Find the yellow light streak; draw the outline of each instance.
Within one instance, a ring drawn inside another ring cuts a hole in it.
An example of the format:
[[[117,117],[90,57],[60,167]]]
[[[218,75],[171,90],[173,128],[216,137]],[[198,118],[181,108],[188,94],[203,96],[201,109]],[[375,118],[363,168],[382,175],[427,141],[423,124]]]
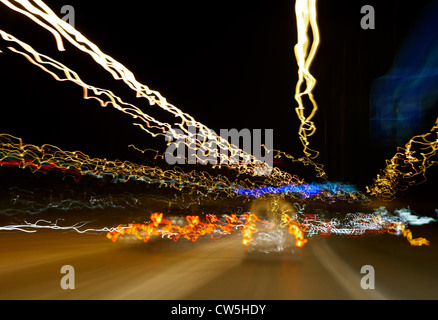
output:
[[[214,133],[207,127],[169,103],[159,92],[151,90],[136,80],[132,72],[111,57],[101,52],[99,48],[66,22],[60,19],[41,1],[32,2],[24,1],[15,2],[0,0],[10,8],[29,17],[54,34],[57,45],[60,50],[64,47],[62,41],[63,37],[80,50],[88,54],[117,80],[121,79],[135,92],[137,97],[146,98],[150,105],[157,105],[182,121],[173,124],[185,133],[186,147],[201,146]],[[135,125],[153,136],[164,135],[170,131],[175,139],[182,138],[169,123],[162,122],[145,113],[137,106],[125,102],[111,91],[93,86],[82,81],[78,73],[59,62],[34,50],[31,46],[0,29],[1,38],[19,45],[23,51],[13,47],[8,47],[12,52],[23,55],[26,59],[54,77],[57,81],[70,81],[82,87],[84,99],[96,99],[103,106],[111,105],[118,110],[133,117],[136,121]],[[224,155],[216,152],[220,149],[228,150],[228,159],[234,158],[236,154],[242,159],[241,163],[227,166],[245,174],[262,174],[267,171],[271,172],[271,179],[275,181],[274,185],[281,183],[300,183],[299,179],[295,176],[276,168],[271,169],[268,164],[264,163],[220,137],[216,135],[219,142],[218,147],[214,152],[213,157],[220,158],[221,163]],[[192,137],[186,128],[190,125],[198,128],[197,141]],[[297,159],[287,156],[293,162],[298,161],[308,165],[314,163],[306,158]],[[322,168],[316,167],[319,176],[324,175]],[[277,153],[276,158],[286,155]]]
[[[173,124],[186,133],[187,146],[200,146],[212,136],[217,137],[219,144],[217,149],[229,150],[228,159],[233,159],[237,154],[243,161],[233,166],[243,173],[261,175],[272,170],[269,164],[263,162],[241,149],[231,144],[203,124],[197,121],[191,116],[170,103],[157,91],[152,90],[137,81],[133,73],[122,64],[104,53],[93,43],[73,27],[61,19],[42,1],[35,1],[31,2],[26,0],[12,1],[0,0],[10,8],[30,18],[51,32],[54,36],[59,50],[64,50],[63,37],[78,49],[89,55],[101,66],[112,75],[114,79],[121,80],[133,90],[138,98],[146,98],[151,106],[156,105],[180,119],[180,123]],[[13,52],[22,54],[30,61],[52,75],[59,81],[69,80],[83,87],[85,99],[91,98],[89,92],[96,94],[92,98],[96,99],[105,107],[109,102],[117,109],[130,115],[144,122],[135,124],[153,136],[162,135],[170,131],[175,139],[182,138],[170,124],[161,122],[146,114],[132,104],[125,103],[110,91],[92,86],[85,83],[79,78],[78,74],[64,65],[47,56],[39,53],[30,46],[4,31],[0,31],[3,39],[17,43],[26,51],[31,54],[33,59],[29,54],[10,48]],[[195,127],[198,131],[197,135],[199,139],[192,138],[187,126]],[[216,151],[212,154],[216,158],[221,158],[221,163],[224,156]],[[110,100],[104,102],[95,96],[103,95]],[[64,77],[56,74],[56,71],[64,73]],[[46,67],[54,68],[58,70],[50,70]],[[157,129],[158,133],[152,131]]]
[[[212,134],[212,130],[197,121],[192,117],[170,104],[166,100],[159,92],[151,90],[146,86],[137,82],[132,72],[111,57],[101,52],[99,48],[66,22],[60,19],[41,1],[30,2],[25,0],[10,2],[12,1],[0,0],[10,8],[29,17],[54,34],[58,49],[63,50],[63,37],[80,50],[88,54],[116,79],[120,79],[136,92],[137,97],[146,98],[151,106],[155,104],[181,120],[176,126],[183,131],[187,147],[195,145],[199,148]],[[23,56],[29,61],[54,77],[57,81],[70,81],[82,87],[84,99],[96,99],[102,107],[111,105],[118,110],[129,115],[136,120],[134,124],[154,137],[160,135],[164,136],[166,132],[173,132],[175,139],[181,138],[169,123],[162,122],[150,116],[134,105],[125,102],[111,91],[93,86],[82,81],[78,73],[59,62],[34,50],[31,46],[0,29],[0,34],[4,40],[17,44],[21,47],[21,50],[11,46],[7,49]],[[302,95],[307,95],[314,101],[312,91],[316,81],[310,74],[309,69],[319,43],[319,35],[316,22],[316,1],[307,3],[308,7],[303,7],[303,1],[297,1],[297,13],[301,7],[305,9],[297,20],[300,30],[300,41],[296,48],[297,52],[303,52],[298,57],[300,68],[300,79],[301,83],[306,80],[307,88],[302,94],[298,94],[300,100]],[[218,148],[214,152],[220,149],[228,149],[230,158],[237,154],[245,160],[238,164],[226,165],[230,168],[235,169],[241,174],[255,175],[260,168],[261,162],[250,155],[218,136]],[[297,184],[304,183],[296,175],[292,175],[277,168],[273,168],[272,173],[266,178],[261,185],[267,185],[276,186],[284,184]],[[308,156],[296,159],[284,152],[273,150],[276,154],[275,158],[285,157],[293,162],[297,161],[307,165],[314,165],[319,176],[325,176],[322,166],[316,165]],[[314,41],[311,50],[307,53],[308,39],[303,42],[302,27],[304,22],[305,31],[309,24],[312,28]],[[196,140],[191,136],[187,129],[189,125],[197,127],[198,131]],[[317,109],[315,103],[311,118]],[[217,156],[222,158],[223,154],[214,154]],[[304,50],[299,51],[300,44]],[[133,174],[138,178],[137,172]]]
[[[373,195],[388,201],[395,199],[396,192],[405,190],[412,185],[419,184],[426,181],[426,172],[428,168],[438,163],[437,155],[438,147],[438,117],[436,123],[428,133],[412,137],[404,147],[399,147],[396,154],[389,160],[386,161],[386,166],[374,180],[372,185],[367,187],[367,192]]]
[[[131,180],[140,181],[150,184],[171,188],[180,191],[194,199],[216,199],[220,196],[233,197],[239,196],[233,189],[239,188],[250,189],[284,181],[281,176],[276,176],[276,180],[269,176],[264,179],[258,178],[254,181],[236,174],[235,179],[222,174],[212,175],[206,171],[192,170],[186,172],[178,167],[164,169],[157,166],[151,166],[136,164],[129,161],[113,160],[92,157],[80,151],[66,151],[56,146],[45,144],[41,146],[25,143],[19,138],[6,134],[0,134],[0,166],[10,166],[29,169],[33,172],[61,171],[67,175],[73,176],[77,182],[85,175],[92,176],[99,178],[110,177],[116,182],[127,182]],[[155,151],[155,159],[164,157]],[[300,180],[289,180],[298,184]]]
[[[318,110],[318,106],[313,95],[313,90],[316,84],[316,80],[310,72],[310,68],[315,56],[320,43],[320,36],[317,21],[317,15],[316,0],[297,0],[295,4],[295,9],[297,24],[297,33],[298,41],[294,48],[295,55],[298,66],[298,79],[295,92],[295,99],[298,104],[295,110],[300,121],[300,125],[298,133],[302,144],[304,148],[303,152],[308,158],[312,159],[316,158],[320,153],[309,148],[309,144],[308,137],[312,136],[316,131],[316,126],[312,120]],[[311,102],[312,108],[310,114],[306,116],[303,98],[306,95]],[[309,26],[312,34],[312,43],[310,43],[309,32]]]
[[[122,64],[104,53],[98,47],[72,26],[61,19],[41,0],[30,1],[26,0],[14,1],[0,0],[4,4],[14,11],[24,15],[52,33],[55,39],[58,50],[64,50],[63,38],[75,47],[90,56],[117,80],[121,80],[133,90],[138,98],[146,98],[151,106],[156,105],[180,119],[180,123],[174,124],[186,133],[188,138],[188,145],[199,147],[212,133],[210,129],[170,103],[159,93],[138,82],[133,73]],[[317,128],[311,120],[318,109],[312,93],[316,80],[310,73],[309,69],[319,44],[319,34],[316,17],[316,0],[308,1],[296,0],[296,10],[298,33],[298,44],[294,47],[299,67],[299,77],[295,96],[298,102],[297,113],[300,120],[299,136],[304,146],[304,152],[307,158],[312,159],[317,156],[308,146],[307,137],[313,134]],[[34,59],[22,52],[28,60],[42,68],[45,72],[54,73],[41,66],[47,64],[63,72],[66,77],[57,80],[70,80],[84,88],[84,98],[91,98],[87,95],[91,91],[95,92],[93,98],[99,100],[102,106],[110,103],[119,110],[129,114],[144,123],[134,123],[140,128],[154,136],[172,132],[177,140],[178,135],[168,124],[160,122],[144,113],[138,108],[132,105],[124,103],[110,91],[87,85],[81,81],[77,74],[63,65],[37,52],[27,45],[3,31],[2,35],[5,40],[18,42],[27,51],[33,55]],[[229,158],[239,155],[243,160],[244,165],[238,165],[237,169],[249,174],[264,174],[264,172],[272,172],[270,166],[226,141],[218,136],[220,147],[229,150]],[[309,116],[304,116],[304,106],[301,98],[306,94],[312,102],[313,108]],[[197,141],[193,141],[187,130],[188,125],[198,128],[201,138]],[[326,176],[321,166],[309,160],[306,164],[314,165],[319,176]],[[309,25],[312,29],[313,42],[309,51],[309,39],[307,32]],[[102,94],[110,100],[104,103],[96,96]],[[306,82],[306,91],[300,91],[304,81]],[[212,156],[222,157],[224,155],[216,154]]]
[[[239,174],[256,175],[261,162],[257,159],[217,135],[206,126],[168,102],[158,91],[154,91],[137,81],[133,73],[122,64],[104,53],[99,48],[73,27],[61,19],[41,0],[30,1],[26,0],[14,1],[0,0],[4,4],[11,9],[27,17],[50,32],[54,36],[58,50],[65,50],[63,40],[67,41],[79,50],[87,54],[116,80],[121,80],[136,93],[136,97],[146,99],[151,107],[155,105],[173,115],[179,123],[170,124],[155,119],[133,104],[127,103],[110,91],[85,83],[76,72],[59,62],[38,52],[29,45],[0,29],[0,34],[3,39],[19,46],[21,50],[9,45],[9,50],[24,57],[30,62],[52,76],[58,81],[70,81],[83,88],[83,99],[96,99],[102,107],[110,105],[135,119],[139,128],[155,137],[171,131],[175,139],[186,137],[186,146],[200,146],[213,135],[217,138],[219,144],[217,149],[228,149],[230,159],[237,155],[245,160],[240,164],[226,166],[237,170]],[[91,158],[79,151],[69,152],[50,145],[36,146],[23,144],[20,139],[6,135],[0,135],[0,165],[13,165],[30,168],[34,170],[60,170],[68,173],[81,175],[88,174],[99,176],[107,175],[126,180],[135,179],[172,186],[177,189],[189,188],[189,193],[198,196],[216,197],[219,192],[227,192],[229,196],[236,196],[231,190],[231,186],[249,189],[258,186],[276,186],[287,184],[304,183],[295,176],[275,168],[269,176],[254,183],[246,179],[231,181],[227,178],[219,175],[214,177],[205,172],[196,172],[184,173],[179,169],[167,170],[135,164],[125,161]],[[322,166],[313,162],[320,153],[309,148],[308,138],[316,132],[316,126],[312,120],[319,109],[313,94],[316,80],[309,71],[319,46],[320,38],[317,21],[316,0],[297,0],[295,6],[298,41],[294,48],[298,69],[298,78],[294,97],[298,104],[295,110],[300,121],[298,134],[304,149],[305,158],[296,159],[278,150],[275,157],[285,156],[292,160],[314,165],[320,177],[326,177]],[[425,178],[425,170],[437,162],[431,158],[436,155],[438,140],[428,140],[437,132],[438,122],[431,133],[414,137],[389,163],[382,176],[375,181],[375,186],[368,189],[371,194],[393,197],[400,178],[411,179],[420,175]],[[303,229],[287,215],[282,214],[282,223],[289,226],[289,232],[295,236],[298,247],[303,246],[307,241],[303,236]],[[429,244],[420,239],[412,239],[411,230],[395,225],[413,245]],[[255,220],[249,216],[249,222],[245,238],[249,244],[255,231]],[[308,116],[304,104],[304,97],[311,102],[312,108]],[[197,138],[193,138],[188,130],[189,125],[197,128]],[[182,130],[185,134],[181,137],[173,126]],[[414,151],[414,146],[420,146],[421,152]],[[402,172],[406,167],[413,169],[407,172]],[[309,28],[311,33],[312,42],[310,41]],[[216,158],[223,155],[215,154]]]

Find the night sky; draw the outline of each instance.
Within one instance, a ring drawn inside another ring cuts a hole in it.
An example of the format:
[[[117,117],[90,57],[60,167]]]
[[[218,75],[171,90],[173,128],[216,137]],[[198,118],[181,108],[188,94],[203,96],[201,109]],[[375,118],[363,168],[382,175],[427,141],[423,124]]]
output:
[[[293,96],[297,79],[297,68],[293,48],[296,42],[294,2],[281,0],[221,1],[157,1],[127,2],[125,7],[105,1],[79,2],[45,1],[56,13],[67,3],[75,8],[76,28],[108,54],[129,68],[140,82],[161,93],[168,101],[218,132],[222,128],[274,129],[274,147],[297,156],[302,156],[302,147],[297,137],[298,121],[294,108],[296,104]],[[318,81],[314,94],[320,108],[314,120],[318,131],[309,139],[311,147],[321,152],[318,162],[324,164],[330,180],[368,185],[396,150],[397,144],[383,148],[370,139],[370,89],[373,81],[389,70],[399,47],[421,12],[430,1],[360,0],[335,0],[318,2],[319,24],[322,41],[311,71]],[[0,119],[0,131],[23,138],[24,142],[38,145],[48,143],[66,150],[80,150],[94,157],[138,161],[140,156],[127,146],[132,143],[141,148],[155,148],[165,151],[164,139],[151,137],[132,124],[132,118],[109,107],[102,109],[95,100],[82,100],[82,88],[70,83],[58,82],[20,56],[9,52],[1,40],[0,68],[2,72],[2,115]],[[52,35],[29,20],[1,6],[0,11],[1,28],[30,44],[36,49],[72,67],[86,81],[97,86],[110,89],[126,100],[171,121],[164,113],[135,98],[135,94],[120,81],[115,81],[89,57],[66,44],[67,52],[58,52]],[[362,5],[373,5],[376,12],[376,30],[363,30],[360,26]],[[431,114],[427,128],[431,127],[437,114]]]

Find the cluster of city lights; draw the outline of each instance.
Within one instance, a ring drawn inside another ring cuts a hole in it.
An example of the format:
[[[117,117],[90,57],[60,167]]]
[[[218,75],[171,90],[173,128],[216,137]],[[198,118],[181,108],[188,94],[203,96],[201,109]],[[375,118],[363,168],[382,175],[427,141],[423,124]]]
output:
[[[218,135],[209,128],[167,101],[160,93],[137,81],[133,73],[122,64],[100,50],[98,46],[69,24],[61,19],[41,0],[30,1],[26,0],[14,1],[0,0],[9,9],[25,16],[52,34],[60,51],[65,51],[64,40],[90,57],[116,80],[120,80],[140,98],[145,99],[150,106],[156,105],[174,118],[175,123],[167,123],[148,114],[139,107],[125,101],[110,90],[98,87],[84,81],[77,72],[64,64],[36,50],[30,45],[0,28],[0,36],[8,44],[7,50],[23,57],[58,81],[66,81],[83,88],[83,98],[96,100],[102,107],[111,106],[120,112],[131,117],[137,127],[153,137],[170,135],[176,140],[184,142],[188,149],[200,148],[213,136],[218,145],[217,150],[226,150],[228,159],[240,158],[240,162],[227,161],[220,165],[237,173],[233,179],[221,174],[212,175],[204,171],[185,172],[179,168],[165,169],[158,166],[141,165],[126,161],[94,158],[80,151],[65,151],[58,147],[47,144],[40,146],[25,143],[19,138],[6,134],[0,134],[0,166],[25,168],[35,172],[59,171],[79,182],[85,175],[100,178],[109,177],[112,182],[123,183],[134,180],[182,191],[196,198],[218,199],[220,195],[224,197],[262,198],[317,199],[329,203],[342,200],[366,202],[370,199],[353,185],[338,183],[306,183],[297,176],[274,167],[266,168],[267,164]],[[428,245],[429,241],[423,238],[414,238],[408,226],[409,221],[435,221],[417,217],[410,212],[403,211],[405,216],[393,215],[383,210],[368,214],[348,214],[343,218],[322,219],[316,215],[309,215],[299,210],[294,214],[278,212],[275,221],[262,220],[253,212],[225,215],[221,218],[213,214],[203,216],[187,215],[184,225],[165,218],[163,213],[152,213],[150,223],[133,223],[112,228],[83,229],[85,222],[64,228],[43,219],[36,222],[0,227],[2,231],[12,230],[30,232],[40,229],[72,230],[82,233],[90,231],[106,232],[107,238],[115,242],[120,238],[129,237],[147,242],[154,236],[173,240],[185,239],[195,242],[202,236],[208,235],[215,240],[239,230],[242,235],[242,243],[245,247],[257,243],[256,235],[268,234],[280,228],[293,236],[295,247],[303,247],[311,236],[333,234],[351,236],[386,234],[402,235],[414,246]],[[318,109],[313,93],[317,80],[309,71],[319,46],[320,38],[317,20],[317,0],[296,0],[295,11],[297,21],[298,41],[295,47],[295,55],[298,66],[298,79],[295,92],[296,112],[300,121],[298,135],[303,147],[304,157],[297,159],[281,151],[272,150],[277,158],[284,157],[290,160],[314,167],[318,178],[328,179],[322,165],[315,162],[319,153],[309,147],[309,138],[317,131],[313,119]],[[429,133],[414,137],[389,160],[386,167],[367,190],[370,195],[388,200],[394,199],[398,191],[425,180],[427,169],[437,163],[436,156],[438,145],[438,121]],[[106,208],[106,203],[85,204],[85,208]],[[33,214],[52,208],[53,204],[37,209]],[[310,101],[312,109],[308,113],[304,101]],[[190,132],[189,127],[196,127],[196,136]],[[71,203],[66,202],[56,205],[68,207]],[[212,155],[217,158],[225,157],[223,153]],[[14,214],[13,209],[3,214]]]

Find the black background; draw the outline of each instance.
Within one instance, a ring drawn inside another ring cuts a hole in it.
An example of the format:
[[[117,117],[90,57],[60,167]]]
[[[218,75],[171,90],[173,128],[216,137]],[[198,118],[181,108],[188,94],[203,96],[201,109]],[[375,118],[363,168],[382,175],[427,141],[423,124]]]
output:
[[[302,155],[302,147],[297,137],[298,123],[295,108],[294,94],[298,71],[293,50],[296,40],[294,0],[226,0],[222,1],[151,1],[116,3],[104,1],[81,2],[45,1],[57,13],[67,3],[75,8],[76,28],[105,52],[134,72],[138,81],[161,93],[168,101],[218,132],[222,128],[274,128],[274,147],[297,156]],[[330,180],[349,182],[363,186],[369,184],[388,159],[395,153],[397,144],[383,149],[369,138],[370,89],[374,80],[389,70],[399,47],[419,15],[430,1],[411,2],[391,0],[334,0],[318,2],[318,18],[321,35],[321,45],[311,70],[318,81],[314,94],[320,108],[314,120],[318,131],[310,139],[311,147],[321,152],[318,162],[324,164]],[[59,82],[20,56],[5,49],[6,42],[1,41],[0,68],[2,77],[0,131],[22,138],[24,142],[38,145],[48,143],[66,150],[80,150],[92,156],[141,162],[140,155],[127,146],[132,143],[141,148],[165,149],[164,139],[151,137],[132,124],[132,118],[109,107],[102,109],[95,100],[82,100],[82,89],[71,83]],[[110,89],[127,101],[135,103],[148,113],[166,118],[164,113],[140,100],[120,81],[116,81],[90,58],[66,43],[67,52],[57,52],[53,35],[26,18],[0,5],[0,28],[33,46],[37,51],[55,58],[76,70],[85,82]],[[376,13],[376,30],[363,30],[360,26],[362,5],[373,5]],[[430,116],[432,127],[436,114]],[[437,173],[431,168],[430,176]]]

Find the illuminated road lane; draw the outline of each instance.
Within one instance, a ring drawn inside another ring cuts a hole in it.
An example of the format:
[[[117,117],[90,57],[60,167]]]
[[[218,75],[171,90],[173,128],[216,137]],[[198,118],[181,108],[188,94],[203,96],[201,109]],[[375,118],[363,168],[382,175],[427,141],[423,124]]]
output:
[[[204,239],[194,244],[188,241],[173,242],[163,239],[145,244],[138,241],[120,241],[113,243],[103,235],[54,232],[43,231],[34,234],[16,233],[0,233],[0,299],[7,299],[312,299],[358,299],[437,298],[438,277],[434,273],[438,264],[434,247],[411,247],[403,238],[389,237],[354,239],[329,238],[313,239],[305,246],[300,259],[284,259],[280,257],[250,259],[240,241],[240,234],[223,238],[219,241]],[[376,272],[376,290],[363,290],[360,286],[360,267],[365,264],[374,265]],[[59,284],[63,275],[60,271],[63,265],[73,265],[76,274],[74,290],[63,290]]]

